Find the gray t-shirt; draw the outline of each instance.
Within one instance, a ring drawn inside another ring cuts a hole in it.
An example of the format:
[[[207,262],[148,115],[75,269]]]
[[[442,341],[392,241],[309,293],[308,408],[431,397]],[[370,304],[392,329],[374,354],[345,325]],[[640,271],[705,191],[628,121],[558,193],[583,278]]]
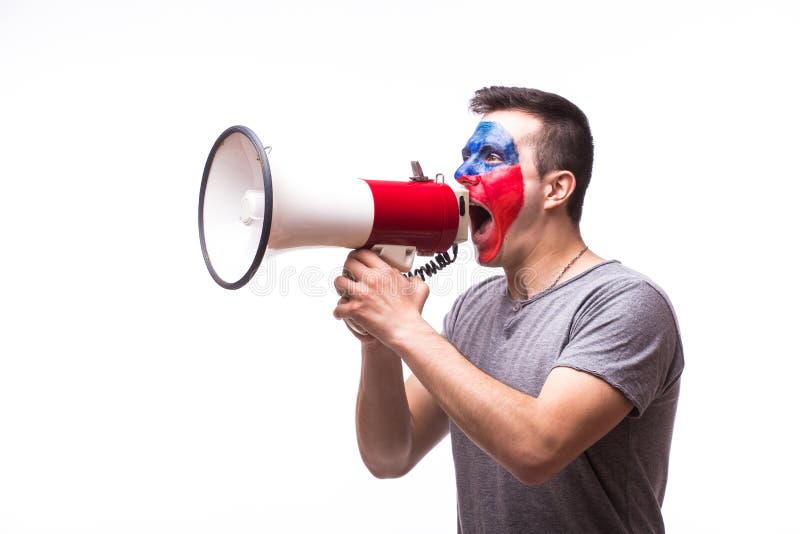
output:
[[[532,486],[520,482],[479,448],[451,421],[450,429],[458,492],[458,521],[460,533],[643,533],[664,531],[661,510],[667,478],[669,451],[684,360],[678,328],[672,307],[663,291],[642,275],[610,260],[526,301],[513,301],[508,295],[505,277],[494,277],[475,286],[459,297],[444,321],[444,335],[478,368],[513,388],[537,397],[551,369],[562,366],[592,373],[620,391],[634,406],[632,412],[615,428],[577,458],[550,481]]]

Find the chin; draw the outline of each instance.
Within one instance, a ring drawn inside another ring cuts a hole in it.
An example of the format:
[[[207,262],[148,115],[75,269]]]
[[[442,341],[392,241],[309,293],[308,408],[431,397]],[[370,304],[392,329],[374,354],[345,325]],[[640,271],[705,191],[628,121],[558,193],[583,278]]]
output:
[[[484,267],[494,268],[497,267],[502,267],[501,262],[498,254],[497,256],[496,256],[490,260],[486,261],[482,261],[478,258],[478,264]]]
[[[481,253],[475,245],[476,255],[476,260],[479,265],[492,268],[497,267],[502,267],[502,262],[501,260],[502,256],[502,247],[498,252],[492,256],[488,258],[482,258]]]

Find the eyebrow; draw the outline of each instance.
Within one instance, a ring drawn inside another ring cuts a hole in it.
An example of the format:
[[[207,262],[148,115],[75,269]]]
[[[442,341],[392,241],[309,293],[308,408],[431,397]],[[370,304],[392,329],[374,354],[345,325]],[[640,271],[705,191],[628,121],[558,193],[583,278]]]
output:
[[[496,143],[492,142],[484,141],[476,152],[481,153],[491,152],[504,155],[508,155],[509,149],[508,145],[503,145]],[[512,143],[512,148],[516,149],[515,148]]]
[[[461,152],[463,156],[468,156],[477,153],[484,153],[489,152],[498,153],[503,155],[507,155],[508,151],[508,147],[505,145],[501,145],[496,143],[488,142],[483,141],[475,151],[472,150],[469,145],[464,147]],[[511,146],[516,150],[516,147]]]

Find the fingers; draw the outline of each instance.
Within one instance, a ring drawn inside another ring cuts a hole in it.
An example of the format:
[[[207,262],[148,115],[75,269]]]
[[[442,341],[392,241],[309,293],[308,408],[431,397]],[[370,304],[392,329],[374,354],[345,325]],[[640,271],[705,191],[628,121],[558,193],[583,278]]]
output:
[[[348,254],[348,256],[343,267],[343,274],[352,280],[361,281],[368,276],[372,269],[386,268],[389,265],[370,250],[366,249],[357,249]]]
[[[338,319],[342,319],[342,313],[344,309],[343,306],[351,301],[345,296],[341,296],[337,302],[333,312],[334,317]]]
[[[349,255],[343,266],[343,275],[355,281],[361,281],[369,272],[370,268],[363,263],[358,259]]]
[[[349,316],[352,312],[355,304],[344,297],[339,301],[334,309],[333,314],[336,319],[342,319]]]
[[[393,279],[399,272],[370,250],[366,249],[358,249],[349,253],[343,267],[343,275],[348,278],[357,282],[361,282],[365,286],[370,286],[376,281]],[[384,285],[388,282],[384,281]]]
[[[333,283],[334,287],[339,295],[345,297],[350,297],[363,294],[364,290],[360,283],[353,280],[343,275],[336,278]]]
[[[390,267],[389,265],[375,253],[368,249],[363,248],[355,250],[348,255],[349,260],[351,258],[355,259],[367,267],[374,269]]]
[[[352,317],[362,306],[360,302],[351,300],[344,296],[339,299],[333,313],[334,317],[339,320]]]

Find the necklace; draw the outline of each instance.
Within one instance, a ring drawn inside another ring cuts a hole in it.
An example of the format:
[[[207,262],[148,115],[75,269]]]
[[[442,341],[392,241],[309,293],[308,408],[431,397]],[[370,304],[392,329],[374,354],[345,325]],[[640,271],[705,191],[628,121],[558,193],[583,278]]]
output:
[[[586,246],[571,259],[565,266],[551,284],[545,291],[548,291],[554,287],[560,280],[569,268],[588,250],[588,246]]]

